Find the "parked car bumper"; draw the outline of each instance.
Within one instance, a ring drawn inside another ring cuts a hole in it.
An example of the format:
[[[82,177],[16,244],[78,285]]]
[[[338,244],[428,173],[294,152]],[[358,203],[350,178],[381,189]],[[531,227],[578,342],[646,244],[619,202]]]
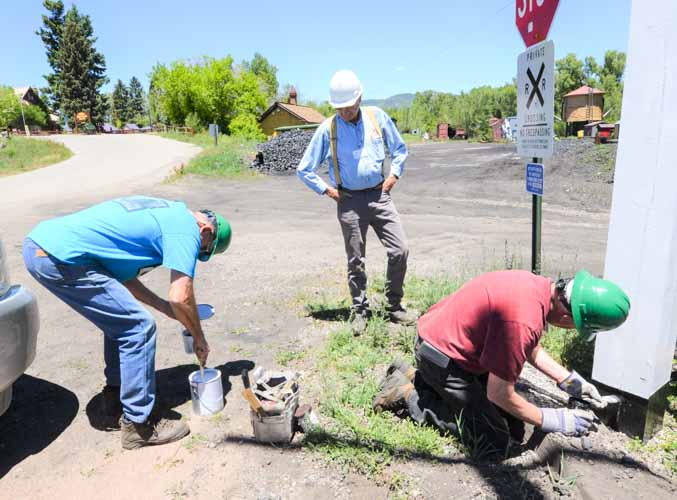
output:
[[[30,291],[19,284],[10,288],[8,292],[0,298],[0,416],[6,411],[11,401],[12,393],[12,383],[21,376],[34,360],[36,352],[37,335],[39,330],[39,312],[36,298]]]

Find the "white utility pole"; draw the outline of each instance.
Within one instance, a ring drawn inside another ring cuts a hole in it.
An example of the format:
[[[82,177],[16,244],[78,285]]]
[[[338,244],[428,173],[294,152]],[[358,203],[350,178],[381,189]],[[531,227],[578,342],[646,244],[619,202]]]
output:
[[[593,379],[626,394],[628,401],[619,418],[619,426],[623,431],[649,439],[662,422],[677,333],[677,173],[674,152],[677,139],[677,2],[673,0],[633,0],[630,24],[630,34],[622,111],[622,122],[616,168],[605,269],[605,277],[618,283],[628,294],[632,302],[628,321],[618,329],[597,336],[593,370]]]

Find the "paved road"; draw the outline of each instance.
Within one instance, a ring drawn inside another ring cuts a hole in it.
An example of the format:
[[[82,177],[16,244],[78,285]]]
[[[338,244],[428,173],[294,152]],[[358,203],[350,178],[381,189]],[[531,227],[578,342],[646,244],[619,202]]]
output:
[[[133,135],[54,136],[49,139],[62,143],[74,152],[74,156],[63,162],[23,174],[0,178],[0,213],[16,215],[30,214],[40,205],[59,203],[76,198],[98,198],[158,183],[168,175],[174,166],[186,161],[200,150],[195,146],[144,134]]]
[[[18,248],[27,231],[42,219],[69,212],[115,196],[139,191],[158,184],[169,175],[174,167],[186,162],[199,151],[199,147],[144,134],[129,135],[103,135],[89,136],[71,135],[53,136],[48,139],[60,142],[73,151],[74,155],[66,161],[19,175],[0,178],[0,225],[3,243],[8,250]],[[10,265],[15,262],[10,251]]]

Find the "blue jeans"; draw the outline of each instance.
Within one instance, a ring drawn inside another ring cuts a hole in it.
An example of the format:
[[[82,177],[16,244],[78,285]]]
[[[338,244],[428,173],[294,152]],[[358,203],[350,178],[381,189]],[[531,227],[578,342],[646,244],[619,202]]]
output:
[[[155,369],[156,323],[151,314],[138,302],[124,285],[112,277],[108,271],[99,264],[66,264],[50,256],[40,256],[42,249],[29,238],[24,241],[23,254],[25,265],[32,276],[46,288],[80,314],[97,326],[104,333],[105,376],[108,386],[120,386],[120,397],[125,417],[130,421],[142,423],[148,419],[155,402]]]

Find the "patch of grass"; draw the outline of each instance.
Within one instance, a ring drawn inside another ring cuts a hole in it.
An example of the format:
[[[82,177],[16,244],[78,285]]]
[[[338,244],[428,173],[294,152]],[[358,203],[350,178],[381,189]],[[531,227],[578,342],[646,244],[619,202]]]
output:
[[[669,388],[668,400],[669,406],[664,419],[663,428],[655,437],[646,444],[642,443],[641,439],[637,438],[630,442],[628,447],[631,451],[654,456],[659,456],[663,464],[670,473],[674,475],[677,474],[677,381],[671,381]]]
[[[558,327],[550,326],[548,331],[544,333],[540,340],[540,344],[551,357],[563,365],[578,372],[584,377],[589,378],[592,374],[592,368],[594,353],[593,345],[587,341],[574,330],[566,330]]]
[[[0,176],[4,176],[17,174],[43,167],[66,160],[74,154],[63,145],[52,141],[15,136],[8,140],[3,140],[4,148],[0,149]]]
[[[598,175],[605,174],[612,174],[615,168],[616,152],[616,148],[609,144],[598,144],[586,151],[583,156],[584,163],[597,167],[598,171]]]
[[[306,352],[302,350],[283,350],[276,353],[276,360],[279,365],[287,367],[291,361],[298,360],[302,360],[305,356]]]
[[[415,134],[406,133],[402,134],[402,138],[407,145],[414,144],[422,143],[426,142],[420,134],[419,135]]]
[[[213,139],[206,132],[194,135],[171,132],[157,134],[163,137],[193,144],[203,147],[203,151],[185,166],[168,179],[169,182],[174,181],[188,174],[193,174],[214,177],[237,178],[256,178],[260,176],[256,171],[249,168],[249,164],[255,153],[256,141],[231,136],[221,135],[217,146],[213,146]]]
[[[440,435],[435,429],[419,425],[410,420],[402,420],[389,413],[375,414],[372,408],[373,398],[379,390],[378,367],[398,356],[413,360],[413,341],[416,330],[412,327],[401,329],[394,335],[388,328],[388,323],[383,316],[376,314],[369,322],[365,333],[360,337],[354,337],[348,325],[343,325],[331,334],[314,371],[322,374],[320,410],[327,420],[325,425],[305,437],[304,444],[321,453],[329,460],[371,477],[381,476],[387,466],[399,457],[442,457],[457,448],[453,438]]]

